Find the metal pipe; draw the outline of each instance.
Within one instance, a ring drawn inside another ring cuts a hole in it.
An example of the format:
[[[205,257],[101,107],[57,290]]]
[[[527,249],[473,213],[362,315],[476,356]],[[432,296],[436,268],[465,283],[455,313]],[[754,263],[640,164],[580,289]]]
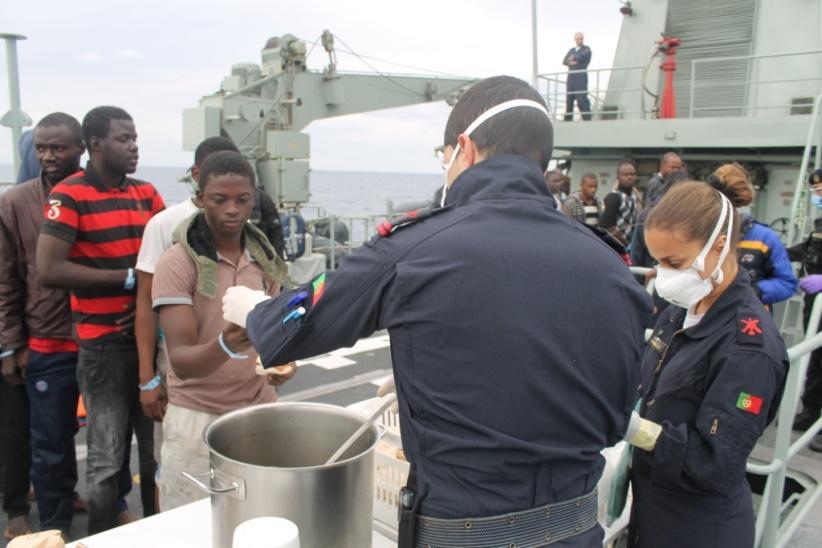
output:
[[[532,0],[531,5],[532,38],[532,84],[534,88],[538,90],[538,48],[537,25],[537,13],[536,0]]]
[[[335,270],[336,266],[336,249],[335,230],[336,218],[333,214],[329,218],[330,225],[329,226],[330,250],[330,270]]]
[[[805,341],[791,348],[788,352],[789,359],[793,360],[801,356],[800,368],[789,368],[784,395],[778,413],[779,428],[777,429],[774,450],[774,463],[781,461],[776,470],[769,475],[767,482],[770,488],[768,500],[763,500],[760,510],[766,513],[762,526],[761,545],[765,547],[777,546],[781,516],[782,497],[786,476],[786,463],[789,456],[793,418],[799,398],[799,387],[804,377],[800,378],[799,374],[807,369],[810,358],[810,352],[822,344],[822,335],[816,335],[822,313],[822,299],[815,298],[808,325],[808,330]]]
[[[21,163],[19,143],[23,127],[31,122],[26,123],[27,116],[21,110],[21,106],[16,41],[26,39],[25,36],[13,34],[0,34],[5,43],[8,79],[10,110],[4,117],[4,124],[11,128],[12,136],[12,152],[15,178],[19,172]]]
[[[690,87],[689,108],[689,113],[688,118],[694,118],[695,94],[695,79],[696,65],[697,59],[693,59],[691,62]]]
[[[756,59],[771,58],[788,57],[802,55],[809,55],[822,53],[822,50],[806,50],[808,51],[791,52],[787,53],[747,55],[731,56],[700,59],[701,62],[717,62],[733,60]]]

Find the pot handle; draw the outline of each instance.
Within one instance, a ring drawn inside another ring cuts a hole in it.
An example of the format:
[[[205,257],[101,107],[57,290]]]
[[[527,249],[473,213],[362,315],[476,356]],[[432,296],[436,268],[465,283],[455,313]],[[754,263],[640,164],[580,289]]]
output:
[[[209,480],[215,478],[219,479],[219,475],[213,469],[206,473],[194,474],[187,472],[181,472],[182,476],[192,482],[202,491],[211,495],[223,495],[227,494],[240,499],[244,499],[245,491],[245,482],[242,480],[232,480],[229,485],[225,487],[214,487],[200,480]]]

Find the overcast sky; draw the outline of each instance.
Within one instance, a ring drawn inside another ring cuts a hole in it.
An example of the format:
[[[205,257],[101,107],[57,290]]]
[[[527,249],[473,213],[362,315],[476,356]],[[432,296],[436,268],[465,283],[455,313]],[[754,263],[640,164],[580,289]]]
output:
[[[195,106],[201,96],[215,92],[234,62],[259,62],[259,51],[269,37],[288,33],[314,41],[326,27],[358,53],[422,69],[478,77],[508,74],[531,81],[531,0],[405,0],[302,0],[298,3],[273,0],[148,0],[123,2],[119,0],[41,1],[5,0],[0,3],[0,31],[26,35],[29,39],[18,44],[23,109],[35,120],[58,109],[80,118],[92,107],[103,104],[119,105],[133,114],[139,135],[142,165],[188,166],[192,153],[182,151],[181,109]],[[440,143],[449,108],[443,102],[317,121],[306,128],[311,137],[313,169],[414,172],[432,172],[440,170],[431,150]],[[542,73],[562,70],[561,60],[579,29],[593,52],[592,69],[611,66],[621,23],[618,0],[586,0],[582,2],[538,0],[539,68]],[[9,109],[5,54],[0,59],[0,114]],[[10,129],[0,127],[0,164],[11,164]],[[354,57],[340,52],[338,58],[340,70],[370,70]],[[308,61],[309,69],[320,70],[328,59],[322,47],[316,47]],[[418,72],[406,67],[373,62],[381,71]]]

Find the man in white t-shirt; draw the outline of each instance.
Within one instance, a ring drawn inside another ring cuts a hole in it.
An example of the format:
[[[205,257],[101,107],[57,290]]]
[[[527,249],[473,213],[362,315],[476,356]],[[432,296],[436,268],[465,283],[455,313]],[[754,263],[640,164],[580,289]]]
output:
[[[154,445],[155,460],[159,463],[162,443],[162,422],[167,403],[167,398],[164,384],[168,361],[167,351],[158,330],[157,315],[152,309],[151,292],[153,277],[156,265],[163,253],[171,247],[174,229],[198,210],[194,202],[195,197],[191,196],[184,201],[168,208],[153,217],[146,226],[143,236],[135,268],[137,277],[137,297],[135,331],[139,360],[140,401],[145,414],[155,422]],[[198,182],[201,163],[212,153],[225,150],[238,151],[237,147],[228,139],[221,137],[213,137],[205,140],[197,146],[191,173],[194,182]]]

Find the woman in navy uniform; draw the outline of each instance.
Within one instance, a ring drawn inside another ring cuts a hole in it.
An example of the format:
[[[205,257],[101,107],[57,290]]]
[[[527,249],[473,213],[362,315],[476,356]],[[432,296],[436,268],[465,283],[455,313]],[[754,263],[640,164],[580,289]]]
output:
[[[648,249],[658,262],[656,288],[660,295],[673,304],[661,314],[642,360],[639,413],[633,414],[626,439],[635,445],[632,468],[633,501],[630,537],[632,547],[751,548],[754,542],[754,518],[750,488],[745,477],[746,461],[757,440],[777,412],[788,367],[787,351],[776,327],[752,289],[747,273],[738,267],[734,248],[739,239],[739,218],[729,199],[717,190],[701,182],[684,182],[668,192],[646,221],[645,236]]]

